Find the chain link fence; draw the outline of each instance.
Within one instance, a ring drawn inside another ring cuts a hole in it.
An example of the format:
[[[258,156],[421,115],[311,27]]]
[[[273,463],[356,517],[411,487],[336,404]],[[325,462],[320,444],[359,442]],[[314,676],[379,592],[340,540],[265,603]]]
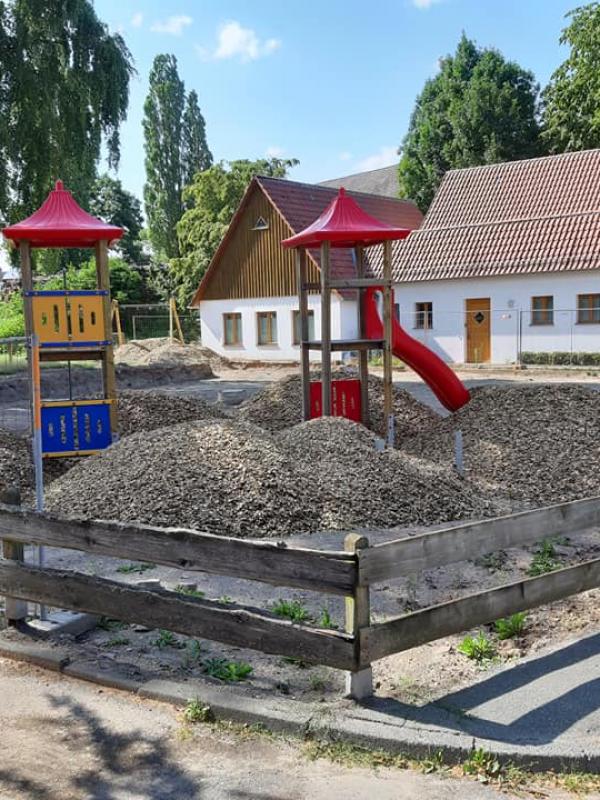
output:
[[[119,305],[122,332],[126,340],[135,339],[165,338],[171,335],[177,336],[176,322],[171,315],[168,304],[129,305]],[[200,325],[198,312],[187,310],[178,314],[185,342],[194,342],[200,339]]]

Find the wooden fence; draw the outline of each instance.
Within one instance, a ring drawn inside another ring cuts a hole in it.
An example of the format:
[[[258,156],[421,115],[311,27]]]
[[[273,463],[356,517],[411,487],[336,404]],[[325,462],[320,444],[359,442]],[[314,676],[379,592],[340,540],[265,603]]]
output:
[[[600,558],[376,623],[370,620],[369,593],[373,584],[493,552],[600,525],[600,497],[592,498],[431,532],[370,547],[366,538],[353,533],[345,537],[345,551],[324,551],[292,547],[279,542],[233,539],[189,530],[104,521],[77,521],[28,511],[14,505],[17,499],[6,494],[0,508],[0,533],[4,556],[0,563],[0,593],[7,596],[6,617],[13,622],[27,614],[23,600],[117,618],[121,620],[322,664],[347,671],[347,693],[358,699],[372,694],[372,661],[445,636],[600,585]],[[342,632],[289,622],[261,609],[192,597],[164,589],[148,589],[70,571],[24,565],[23,544],[69,548],[92,554],[139,560],[192,571],[214,573],[346,597],[346,629]]]

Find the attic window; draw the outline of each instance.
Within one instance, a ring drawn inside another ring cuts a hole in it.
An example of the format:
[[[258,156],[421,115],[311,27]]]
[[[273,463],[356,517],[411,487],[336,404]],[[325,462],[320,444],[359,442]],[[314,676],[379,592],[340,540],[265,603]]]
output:
[[[266,220],[261,216],[259,216],[254,225],[252,229],[255,230],[265,230],[269,228],[269,226]]]

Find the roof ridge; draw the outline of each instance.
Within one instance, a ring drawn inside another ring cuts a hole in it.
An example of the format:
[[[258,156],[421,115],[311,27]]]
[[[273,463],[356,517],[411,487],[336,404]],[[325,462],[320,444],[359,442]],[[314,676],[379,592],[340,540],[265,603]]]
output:
[[[551,220],[559,220],[600,214],[600,209],[542,216],[524,217],[506,218],[498,220],[490,220],[483,222],[473,223],[462,225],[456,225],[436,227],[429,227],[422,226],[411,231],[411,236],[420,233],[453,231],[482,228],[516,223],[535,222]]]

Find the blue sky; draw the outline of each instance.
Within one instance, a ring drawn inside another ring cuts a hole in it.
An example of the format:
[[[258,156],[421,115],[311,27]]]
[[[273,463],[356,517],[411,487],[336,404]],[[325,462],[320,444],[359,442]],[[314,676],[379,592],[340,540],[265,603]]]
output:
[[[453,51],[463,30],[482,46],[493,46],[535,73],[542,85],[566,55],[558,42],[566,12],[578,5],[577,0],[363,0],[139,0],[95,0],[96,13],[114,30],[121,30],[133,54],[139,75],[132,81],[129,117],[122,130],[122,158],[119,175],[126,187],[141,197],[144,180],[142,110],[152,58],[158,53],[175,53],[186,89],[196,89],[206,121],[209,144],[216,159],[255,158],[271,154],[301,160],[289,177],[305,181],[317,181],[394,163],[396,149],[406,131],[414,101],[426,79],[435,74],[438,57]]]

